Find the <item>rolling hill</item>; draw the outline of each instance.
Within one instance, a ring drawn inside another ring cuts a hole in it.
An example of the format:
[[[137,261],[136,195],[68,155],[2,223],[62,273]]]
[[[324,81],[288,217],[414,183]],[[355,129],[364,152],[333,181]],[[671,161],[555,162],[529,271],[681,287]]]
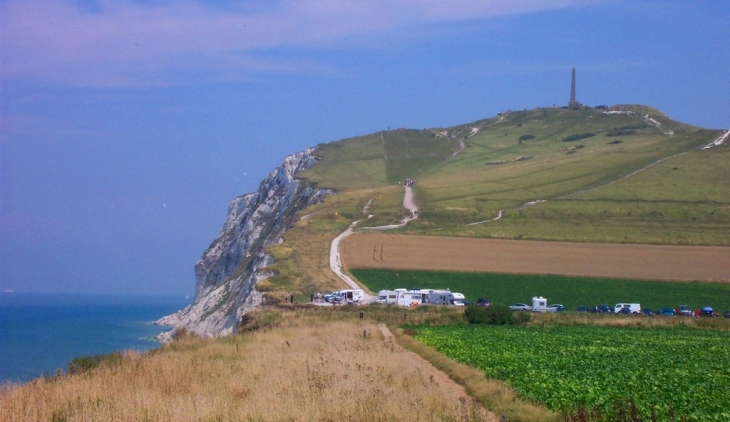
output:
[[[404,234],[563,241],[685,245],[730,245],[730,148],[726,145],[702,150],[724,132],[704,129],[674,121],[659,111],[648,106],[624,105],[607,108],[545,108],[509,112],[498,116],[448,128],[390,130],[317,146],[318,163],[297,175],[304,183],[338,192],[306,211],[308,218],[297,223],[284,235],[285,243],[269,248],[277,260],[273,267],[280,275],[262,283],[263,289],[288,289],[304,293],[337,285],[327,272],[325,251],[329,240],[355,220],[362,220],[359,226],[381,226],[402,219],[402,190],[397,184],[407,178],[415,180],[415,197],[420,209],[419,218],[397,231]],[[473,224],[493,219],[503,209],[503,218],[485,224]],[[366,203],[368,216],[362,215]]]

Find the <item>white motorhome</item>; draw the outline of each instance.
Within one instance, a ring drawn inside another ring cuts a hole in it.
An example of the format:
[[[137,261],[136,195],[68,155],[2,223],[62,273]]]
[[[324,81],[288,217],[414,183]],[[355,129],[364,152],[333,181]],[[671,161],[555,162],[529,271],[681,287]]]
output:
[[[630,313],[635,314],[640,314],[641,312],[641,308],[639,303],[617,303],[614,308],[614,313],[619,313],[623,309],[628,308]]]
[[[532,311],[535,312],[546,312],[548,309],[547,303],[547,299],[543,297],[533,297],[532,300]]]
[[[401,306],[415,306],[423,304],[423,294],[419,291],[409,291],[397,289],[398,292],[397,297],[397,304]]]
[[[364,291],[361,289],[346,289],[339,291],[339,299],[346,302],[351,303],[355,303],[364,301],[365,297]]]
[[[428,299],[428,303],[435,305],[446,305],[450,304],[450,303],[453,298],[450,291],[447,289],[439,289],[437,290],[429,290]]]
[[[450,302],[451,305],[460,306],[465,306],[464,302],[463,301],[465,300],[465,296],[461,293],[456,292],[452,292],[453,293],[450,293],[451,297]]]
[[[398,292],[390,290],[382,290],[378,292],[378,297],[377,302],[384,304],[396,304],[397,300]]]

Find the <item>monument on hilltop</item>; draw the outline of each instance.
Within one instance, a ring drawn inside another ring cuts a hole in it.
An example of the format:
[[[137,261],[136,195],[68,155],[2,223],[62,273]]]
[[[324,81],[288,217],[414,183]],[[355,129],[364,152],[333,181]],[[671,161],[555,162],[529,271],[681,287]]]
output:
[[[582,105],[576,101],[576,72],[575,68],[572,68],[571,83],[571,87],[570,98],[568,108],[573,109],[577,109],[582,108]]]

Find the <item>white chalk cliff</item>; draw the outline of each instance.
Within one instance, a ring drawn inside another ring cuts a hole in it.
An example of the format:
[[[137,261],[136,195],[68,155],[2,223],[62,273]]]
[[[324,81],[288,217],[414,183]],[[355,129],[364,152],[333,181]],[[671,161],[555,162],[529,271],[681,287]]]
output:
[[[177,329],[182,328],[201,336],[219,336],[234,333],[243,314],[261,304],[262,296],[255,287],[258,282],[272,275],[265,267],[273,262],[273,258],[263,252],[265,246],[278,242],[288,225],[292,223],[298,211],[322,200],[323,196],[333,192],[329,190],[312,188],[295,178],[295,174],[315,164],[314,147],[289,156],[262,181],[257,191],[234,199],[229,206],[228,217],[219,235],[204,253],[195,266],[196,292],[194,303],[175,313],[157,320],[156,324],[173,326]],[[165,342],[171,338],[172,332],[160,334],[157,338]]]

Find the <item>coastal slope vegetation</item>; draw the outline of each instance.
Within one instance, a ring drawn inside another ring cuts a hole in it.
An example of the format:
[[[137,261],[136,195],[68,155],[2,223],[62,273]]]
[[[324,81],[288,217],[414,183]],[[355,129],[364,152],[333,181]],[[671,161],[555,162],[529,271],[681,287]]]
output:
[[[283,237],[285,242],[268,248],[277,260],[273,268],[279,275],[262,285],[270,291],[294,292],[304,301],[312,292],[333,289],[342,284],[328,273],[328,242],[357,219],[361,228],[398,223],[408,212],[402,207],[402,182],[411,178],[420,217],[394,232],[415,235],[611,243],[730,246],[730,145],[700,149],[718,138],[723,131],[704,129],[674,121],[653,107],[625,105],[601,109],[541,108],[512,112],[462,125],[424,129],[396,129],[319,145],[315,151],[321,161],[297,176],[311,185],[337,191],[322,203],[308,209],[306,218],[292,225]],[[565,139],[589,133],[594,135],[573,141]]]

